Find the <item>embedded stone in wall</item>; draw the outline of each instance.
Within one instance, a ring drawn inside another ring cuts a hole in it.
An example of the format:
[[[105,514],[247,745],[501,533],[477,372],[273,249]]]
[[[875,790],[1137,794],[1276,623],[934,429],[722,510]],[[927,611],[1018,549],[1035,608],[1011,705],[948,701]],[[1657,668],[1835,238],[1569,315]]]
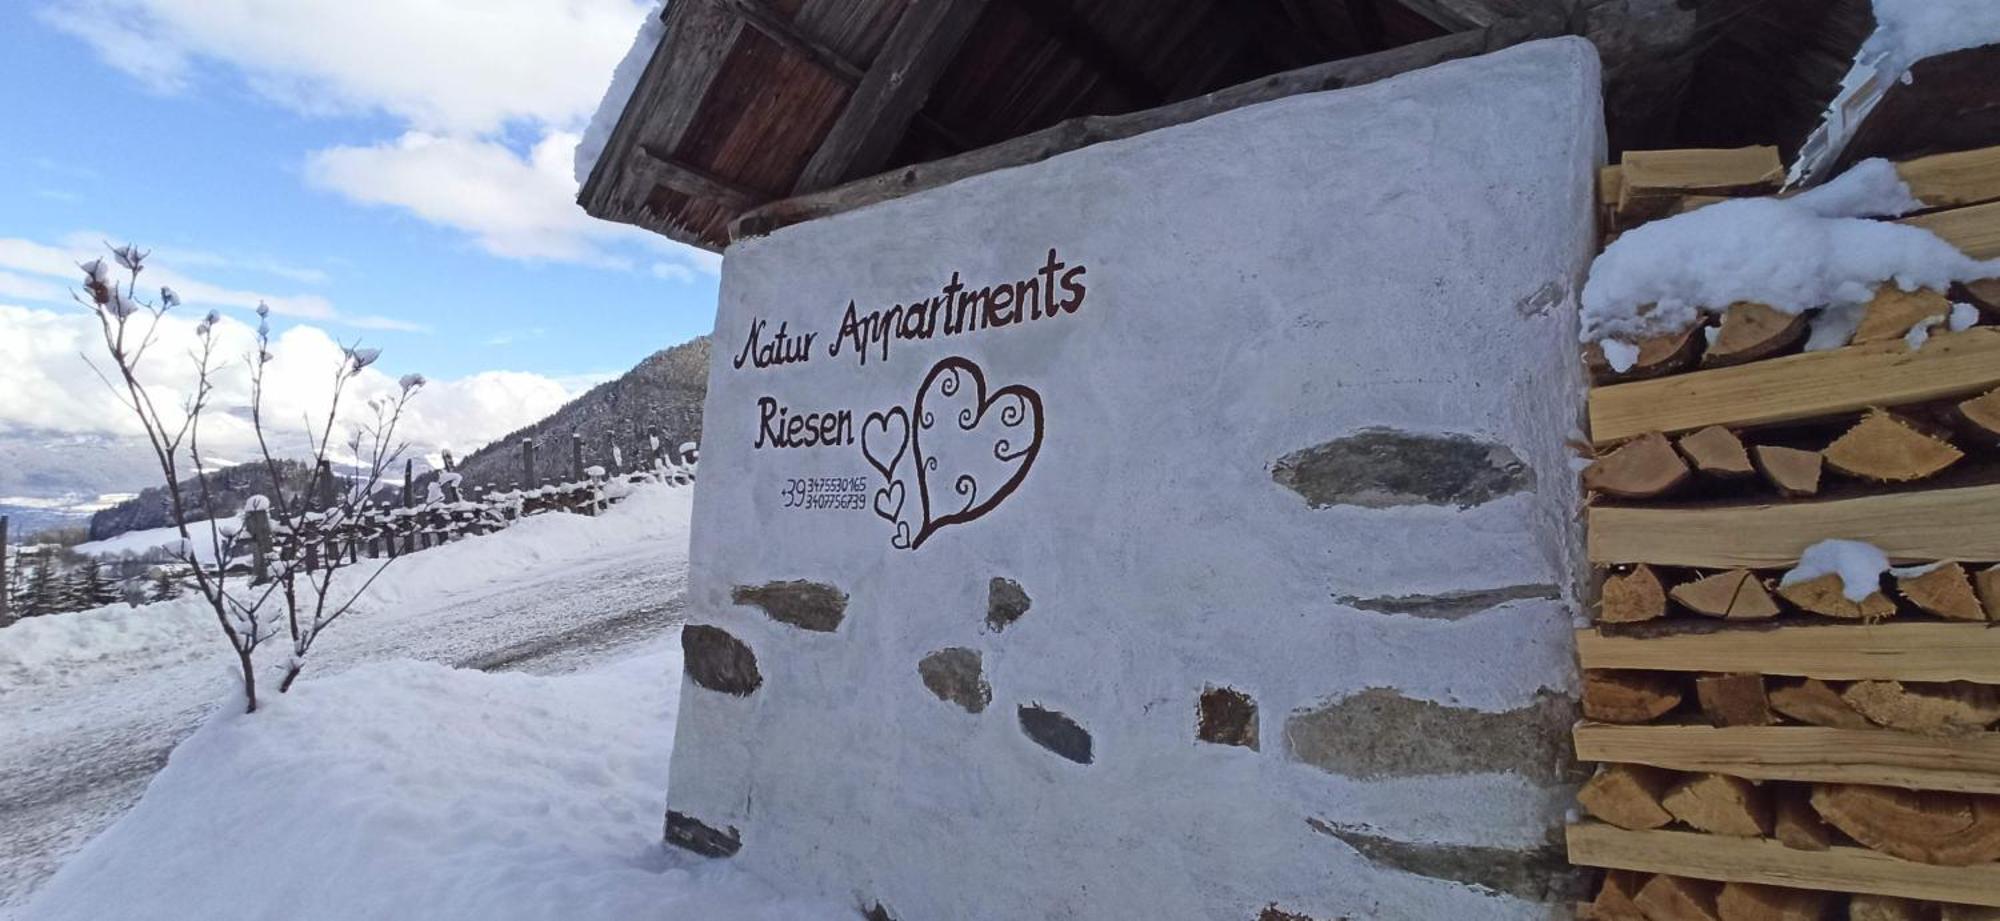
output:
[[[1228,687],[1209,687],[1200,696],[1197,711],[1197,738],[1202,741],[1216,744],[1241,746],[1255,750],[1259,749],[1257,706],[1255,700],[1246,693]]]
[[[991,701],[991,690],[983,676],[981,652],[963,647],[950,647],[933,652],[919,662],[918,670],[925,686],[941,700],[955,704],[970,713],[981,713]]]
[[[1018,718],[1021,729],[1031,740],[1061,757],[1079,764],[1091,764],[1094,758],[1092,738],[1086,730],[1065,714],[1033,705],[1025,705],[1018,708]]]
[[[1408,873],[1465,884],[1534,901],[1549,901],[1563,896],[1580,897],[1582,892],[1569,892],[1570,870],[1564,848],[1554,845],[1523,849],[1402,841],[1372,833],[1363,826],[1342,825],[1308,817],[1308,825],[1323,834],[1335,838],[1375,864]]]
[[[1515,772],[1542,782],[1564,780],[1568,733],[1575,719],[1574,703],[1549,691],[1541,692],[1533,704],[1515,710],[1492,712],[1447,706],[1407,697],[1389,688],[1371,688],[1337,701],[1294,712],[1286,721],[1285,736],[1294,758],[1329,772],[1366,780],[1402,776],[1454,775],[1493,772]]]
[[[1283,910],[1275,903],[1269,903],[1258,915],[1256,921],[1316,921],[1311,916]],[[1339,921],[1348,921],[1343,918]]]
[[[757,586],[735,586],[732,592],[733,603],[758,607],[774,620],[809,631],[834,632],[843,620],[848,596],[830,585],[801,580],[771,582]]]
[[[668,843],[703,856],[713,858],[724,858],[733,856],[741,849],[741,839],[739,831],[733,826],[721,831],[693,817],[677,811],[669,810],[666,817],[665,838]]]
[[[1313,509],[1345,504],[1373,509],[1407,505],[1450,505],[1466,509],[1512,493],[1531,490],[1534,484],[1532,470],[1508,447],[1459,434],[1423,434],[1371,427],[1355,434],[1286,454],[1272,466],[1273,480],[1302,496]]]
[[[743,642],[720,628],[706,625],[690,625],[683,628],[681,638],[687,676],[698,685],[707,689],[737,696],[747,696],[759,688],[762,681],[754,652]]]
[[[1336,601],[1345,606],[1378,613],[1400,614],[1429,619],[1458,620],[1516,600],[1559,600],[1561,596],[1558,587],[1548,584],[1525,584],[1493,589],[1442,593],[1433,595],[1419,594],[1379,597],[1335,596]]]
[[[996,632],[1003,630],[1017,620],[1030,609],[1032,601],[1019,584],[1009,579],[994,576],[989,583],[989,597],[986,624]]]

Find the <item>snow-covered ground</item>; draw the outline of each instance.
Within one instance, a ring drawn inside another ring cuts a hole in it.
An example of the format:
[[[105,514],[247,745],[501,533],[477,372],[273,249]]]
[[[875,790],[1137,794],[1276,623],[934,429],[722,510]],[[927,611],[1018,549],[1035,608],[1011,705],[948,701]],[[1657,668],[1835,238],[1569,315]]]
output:
[[[720,886],[758,904],[747,883],[681,874],[657,849],[677,664],[662,650],[678,626],[686,563],[689,489],[648,486],[600,518],[541,515],[507,530],[407,557],[388,569],[365,605],[327,633],[295,697],[267,711],[270,720],[221,718],[161,777],[142,808],[65,877],[91,881],[57,886],[26,917],[75,917],[83,890],[133,894],[111,917],[450,917],[431,910],[385,911],[365,906],[332,914],[168,911],[169,896],[143,888],[171,877],[89,868],[164,865],[176,854],[238,869],[184,885],[226,885],[241,900],[249,878],[333,898],[332,886],[373,879],[359,861],[370,829],[397,832],[380,845],[408,862],[416,852],[436,857],[413,877],[462,894],[478,886],[438,881],[452,869],[513,885],[537,872],[587,875],[581,840],[596,840],[600,877],[658,886],[646,896],[659,905],[685,885]],[[183,600],[140,608],[115,607],[24,621],[0,633],[0,905],[15,909],[62,861],[132,807],[177,744],[213,713],[234,708],[228,652],[197,603]],[[173,777],[214,777],[214,758],[242,758],[225,774],[286,779],[228,794],[297,797],[188,805],[175,800],[216,784]],[[465,668],[561,674],[585,672],[643,647],[657,648],[648,660],[596,674],[535,681],[387,662],[409,658]],[[441,818],[431,827],[375,796],[421,776]],[[310,845],[277,843],[275,830],[172,817],[262,810],[271,823],[314,835]],[[329,720],[325,781],[285,750],[309,725]],[[472,813],[489,807],[512,816],[564,822],[590,810],[577,803],[599,803],[602,828],[505,826]],[[464,787],[444,787],[449,763],[522,761],[522,780],[502,784],[486,773],[459,773]],[[544,863],[485,868],[452,855],[484,852]],[[542,736],[567,753],[542,752],[539,764],[515,747]],[[549,849],[491,843],[486,836],[548,837]],[[352,774],[387,784],[348,792],[330,778]],[[614,831],[612,803],[648,797]],[[364,725],[336,713],[349,706],[385,715]],[[386,697],[400,681],[417,687],[406,701]],[[253,742],[261,726],[271,726],[271,749]],[[156,913],[133,914],[137,904],[161,906]]]
[[[180,746],[132,812],[70,860],[20,916],[25,921],[124,919],[214,919],[500,921],[667,919],[710,921],[850,918],[851,906],[786,902],[724,862],[710,862],[664,848],[659,838],[680,663],[676,644],[655,642],[635,657],[581,674],[553,677],[486,673],[412,661],[377,662],[308,683],[254,717],[225,710]]]

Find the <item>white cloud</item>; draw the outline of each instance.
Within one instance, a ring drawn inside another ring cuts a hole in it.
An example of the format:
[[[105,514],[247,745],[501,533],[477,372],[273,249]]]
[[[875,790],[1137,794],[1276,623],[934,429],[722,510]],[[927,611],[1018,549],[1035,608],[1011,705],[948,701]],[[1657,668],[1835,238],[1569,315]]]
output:
[[[394,115],[421,130],[467,134],[491,133],[515,121],[568,126],[594,106],[650,4],[642,0],[60,0],[44,12],[45,20],[87,41],[109,63],[162,90],[177,91],[193,83],[196,61],[222,62],[238,71],[252,88],[276,102],[305,112],[378,111]]]
[[[337,146],[310,154],[304,171],[310,182],[356,202],[407,210],[425,221],[466,234],[487,252],[507,258],[653,271],[654,276],[682,282],[717,273],[720,259],[636,229],[589,218],[577,205],[572,165],[577,134],[601,98],[638,25],[655,8],[652,0],[55,0],[43,18],[90,43],[106,61],[164,92],[185,91],[200,81],[202,62],[222,63],[264,97],[305,113],[384,112],[407,126],[395,141]],[[504,139],[538,138],[526,151]]]
[[[172,287],[189,307],[222,307],[250,310],[266,302],[274,314],[365,329],[405,331],[422,331],[424,327],[400,319],[376,315],[347,315],[337,310],[327,298],[316,294],[283,294],[235,289],[179,273],[166,253],[155,251],[140,279],[142,292],[156,292],[160,286]],[[81,232],[67,235],[61,244],[47,244],[20,238],[0,238],[0,295],[38,302],[71,302],[67,290],[80,279],[78,263],[108,256],[101,235]],[[40,277],[30,278],[5,273],[9,271]]]
[[[12,433],[126,436],[138,434],[137,424],[81,356],[97,360],[104,350],[95,317],[81,310],[42,310],[0,304],[0,438]],[[550,414],[575,394],[564,382],[538,374],[490,370],[459,379],[433,379],[412,404],[401,431],[423,454],[447,448],[462,454]],[[317,326],[293,326],[276,338],[267,386],[266,422],[285,444],[300,448],[305,417],[322,415],[331,391],[331,374],[343,357],[341,344]],[[254,454],[255,442],[247,417],[248,395],[247,355],[254,346],[254,328],[226,316],[216,327],[217,354],[229,363],[217,376],[215,411],[205,416],[202,439],[210,456],[237,462]],[[187,354],[196,341],[193,329],[199,315],[169,313],[160,323],[157,342],[140,367],[160,406],[176,406],[193,390],[194,374]],[[359,420],[367,399],[395,393],[400,372],[384,372],[379,364],[361,372],[344,398],[343,428]]]

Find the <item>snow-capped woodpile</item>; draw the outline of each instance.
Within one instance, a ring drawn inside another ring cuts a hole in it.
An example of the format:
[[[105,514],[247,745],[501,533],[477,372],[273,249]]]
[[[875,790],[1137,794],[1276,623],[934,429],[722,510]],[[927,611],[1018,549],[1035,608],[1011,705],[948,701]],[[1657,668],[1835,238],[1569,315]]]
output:
[[[2000,326],[2000,147],[1887,164],[1872,160],[1807,193],[1779,193],[1784,172],[1774,150],[1632,152],[1600,175],[1600,218],[1608,244],[1585,290],[1585,357],[1596,384],[1589,396],[1588,553],[1603,579],[1594,624],[1577,633],[1585,719],[1573,732],[1578,759],[1602,764],[1578,795],[1581,817],[1567,832],[1572,861],[1609,871],[1579,916],[1603,919],[1976,919],[2000,913],[2000,573]]]

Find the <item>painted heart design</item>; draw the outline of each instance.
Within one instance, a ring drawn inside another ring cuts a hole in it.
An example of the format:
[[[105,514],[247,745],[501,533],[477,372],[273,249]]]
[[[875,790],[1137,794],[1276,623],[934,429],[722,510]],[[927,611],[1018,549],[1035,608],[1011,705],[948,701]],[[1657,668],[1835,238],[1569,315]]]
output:
[[[898,521],[902,513],[906,499],[906,491],[902,481],[896,480],[876,490],[873,496],[873,507],[876,515],[892,522]]]
[[[881,473],[885,480],[892,481],[896,479],[895,471],[908,448],[909,438],[909,419],[906,411],[899,406],[884,412],[871,412],[866,416],[862,429],[862,452],[870,464]]]
[[[982,370],[969,359],[953,356],[932,367],[921,385],[910,417],[906,417],[924,523],[909,544],[914,550],[939,529],[977,519],[993,509],[1021,485],[1038,454],[1044,437],[1043,403],[1037,391],[1022,385],[1009,385],[989,392]]]

